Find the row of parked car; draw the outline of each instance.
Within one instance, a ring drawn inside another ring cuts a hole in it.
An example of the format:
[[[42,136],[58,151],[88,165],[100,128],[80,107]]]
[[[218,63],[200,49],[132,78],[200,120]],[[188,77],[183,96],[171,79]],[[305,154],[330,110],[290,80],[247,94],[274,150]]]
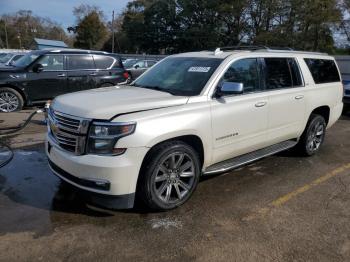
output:
[[[30,51],[22,50],[6,50],[0,52],[0,68],[3,67],[10,66],[13,64],[22,57]]]
[[[127,59],[123,61],[119,55],[99,51],[95,51],[71,49],[51,50],[38,50],[20,54],[17,52],[8,53],[0,56],[4,59],[4,65],[0,66],[0,112],[8,112],[19,111],[25,106],[30,106],[43,103],[50,99],[62,94],[90,89],[130,83],[148,69],[158,62],[154,60]]]
[[[19,111],[25,106],[30,106],[44,103],[48,100],[62,94],[89,89],[111,86],[130,83],[158,62],[156,59],[139,59],[135,58],[123,59],[118,55],[105,52],[97,51],[70,49],[52,50],[23,51],[21,50],[0,52],[0,112],[8,112]],[[344,76],[344,102],[350,104],[350,82]],[[344,63],[339,62],[340,72],[345,71]]]

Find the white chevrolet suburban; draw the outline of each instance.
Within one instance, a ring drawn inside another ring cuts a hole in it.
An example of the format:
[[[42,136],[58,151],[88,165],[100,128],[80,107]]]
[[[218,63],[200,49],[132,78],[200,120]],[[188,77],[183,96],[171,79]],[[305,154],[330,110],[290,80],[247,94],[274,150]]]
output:
[[[225,172],[242,165],[293,147],[306,156],[311,156],[319,150],[324,140],[326,129],[332,126],[340,116],[342,111],[343,88],[338,68],[333,58],[327,54],[267,49],[235,50],[227,49],[179,54],[168,57],[146,72],[128,86],[117,86],[80,92],[59,96],[51,104],[48,114],[48,130],[46,150],[51,170],[63,180],[89,193],[94,204],[110,208],[132,208],[136,197],[153,209],[164,210],[175,208],[188,200],[197,186],[200,176]]]

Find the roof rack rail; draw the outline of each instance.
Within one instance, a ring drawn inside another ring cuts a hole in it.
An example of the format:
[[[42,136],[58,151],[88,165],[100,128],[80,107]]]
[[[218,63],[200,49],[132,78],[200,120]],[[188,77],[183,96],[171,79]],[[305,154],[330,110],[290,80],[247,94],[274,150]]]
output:
[[[294,51],[294,49],[287,47],[270,47],[262,45],[238,45],[236,46],[232,46],[220,47],[220,50],[224,51],[237,50],[245,50],[249,51],[264,50],[283,50]]]
[[[258,45],[254,46],[256,45],[239,45],[235,46],[230,46],[220,47],[219,46],[220,50],[224,51],[239,50],[243,50],[252,51],[260,49],[267,49],[267,47],[266,46]]]
[[[237,51],[241,50],[252,51],[252,52],[256,51],[275,52],[281,52],[281,51],[285,52],[296,53],[305,54],[324,55],[329,55],[326,53],[319,52],[303,51],[295,50],[291,48],[287,47],[271,47],[260,45],[236,45],[238,46],[233,46],[221,47],[217,48],[214,53],[215,55],[221,53],[219,52],[228,51]]]

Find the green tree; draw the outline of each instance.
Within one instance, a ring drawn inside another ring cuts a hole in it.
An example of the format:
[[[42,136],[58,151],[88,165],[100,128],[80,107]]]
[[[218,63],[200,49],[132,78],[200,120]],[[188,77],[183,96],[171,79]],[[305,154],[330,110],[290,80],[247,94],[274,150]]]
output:
[[[332,52],[334,48],[334,29],[336,25],[342,24],[342,30],[350,36],[349,23],[345,23],[344,13],[349,13],[349,1],[345,0],[345,5],[336,0],[147,0],[136,0],[129,3],[124,14],[122,29],[126,38],[130,40],[129,51],[148,52],[156,53],[164,50],[168,53],[206,49],[212,49],[219,46],[242,44],[249,44],[286,47],[305,50],[325,51]]]
[[[69,44],[70,43],[70,39],[65,32],[61,26],[57,23],[52,21],[51,19],[33,15],[30,10],[21,10],[13,14],[5,14],[0,17],[0,37],[2,40],[4,46],[5,38],[5,22],[8,36],[9,48],[30,48],[34,38],[43,38],[55,40],[60,40],[64,41]]]
[[[76,38],[74,43],[74,47],[81,48],[90,49],[94,49],[98,50],[102,48],[105,42],[108,38],[108,33],[107,28],[103,21],[102,22],[99,15],[96,11],[92,11],[92,12],[85,16],[77,25]]]

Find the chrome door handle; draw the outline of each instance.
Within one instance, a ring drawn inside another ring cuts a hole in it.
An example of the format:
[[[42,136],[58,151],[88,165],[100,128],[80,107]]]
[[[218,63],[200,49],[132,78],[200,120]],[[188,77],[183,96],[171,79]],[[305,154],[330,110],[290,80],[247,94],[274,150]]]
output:
[[[58,74],[57,77],[65,77],[67,75],[63,73],[62,74]]]
[[[95,73],[91,73],[88,75],[92,76],[96,76],[98,74],[94,72]]]
[[[255,107],[263,107],[268,103],[266,102],[259,102],[255,104]]]
[[[294,98],[297,100],[299,100],[304,98],[304,95],[299,95]]]

